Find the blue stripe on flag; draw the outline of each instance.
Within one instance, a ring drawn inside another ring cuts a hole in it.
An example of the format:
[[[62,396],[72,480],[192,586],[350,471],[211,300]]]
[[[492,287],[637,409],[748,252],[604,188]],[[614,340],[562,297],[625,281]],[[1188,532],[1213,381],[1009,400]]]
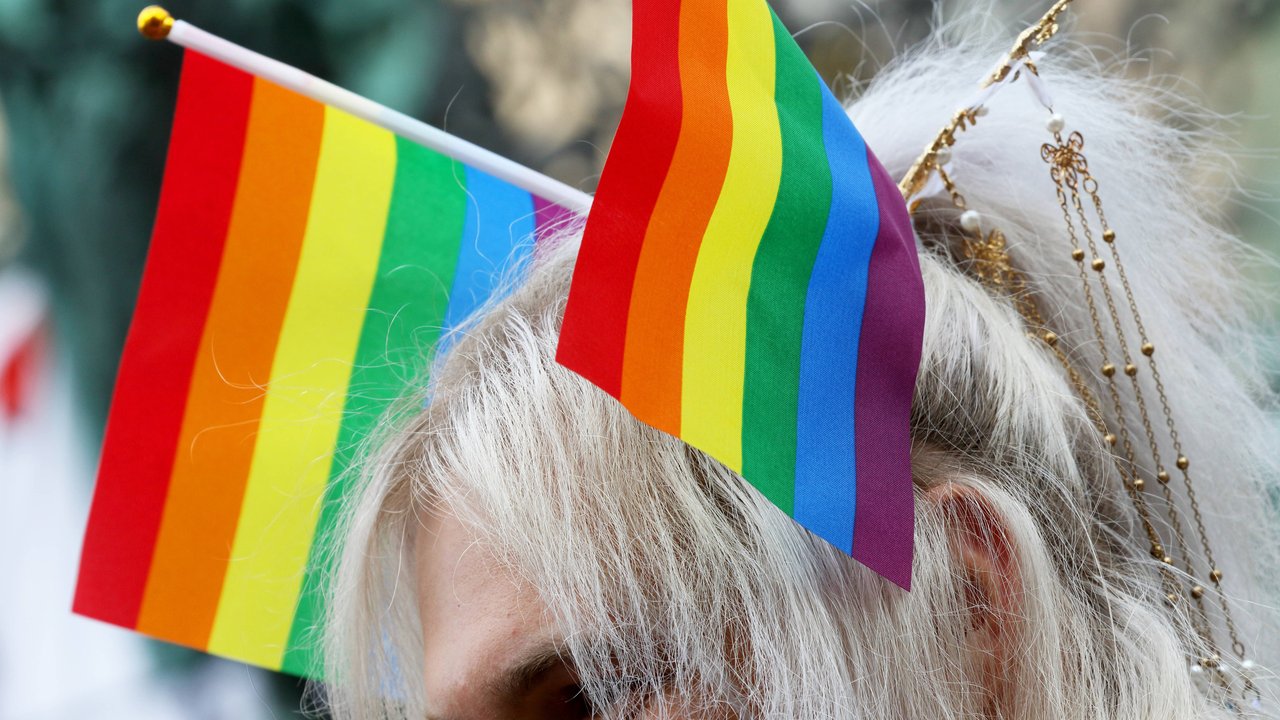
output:
[[[491,297],[505,272],[524,263],[533,251],[535,225],[533,199],[528,192],[468,166],[465,170],[468,195],[467,212],[449,305],[444,322],[445,332],[455,328]]]
[[[823,137],[833,182],[832,202],[827,224],[807,290],[802,340],[798,417],[794,517],[802,525],[847,553],[852,552],[856,492],[855,425],[855,386],[859,336],[866,296],[869,262],[879,228],[879,211],[868,162],[866,145],[841,106],[823,84]]]

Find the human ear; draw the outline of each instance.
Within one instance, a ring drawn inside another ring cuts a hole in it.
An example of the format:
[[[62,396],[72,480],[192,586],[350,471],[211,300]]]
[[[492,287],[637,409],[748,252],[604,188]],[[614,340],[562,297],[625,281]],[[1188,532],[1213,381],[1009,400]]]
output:
[[[1013,689],[1008,677],[1010,665],[1016,661],[1016,636],[1020,628],[1016,620],[1021,614],[1022,580],[1017,561],[1016,547],[1004,520],[987,497],[977,488],[953,482],[945,482],[926,490],[925,497],[942,517],[946,526],[952,563],[961,585],[968,626],[965,638],[965,650],[971,667],[986,696],[985,709],[988,717],[1008,717]]]

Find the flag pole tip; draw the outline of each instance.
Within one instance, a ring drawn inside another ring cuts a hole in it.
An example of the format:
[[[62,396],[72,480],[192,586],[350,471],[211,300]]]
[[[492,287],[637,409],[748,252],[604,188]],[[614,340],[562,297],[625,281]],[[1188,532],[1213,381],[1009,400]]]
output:
[[[145,37],[151,40],[162,40],[168,37],[174,23],[174,18],[168,11],[157,5],[147,7],[140,12],[137,21],[138,30]]]

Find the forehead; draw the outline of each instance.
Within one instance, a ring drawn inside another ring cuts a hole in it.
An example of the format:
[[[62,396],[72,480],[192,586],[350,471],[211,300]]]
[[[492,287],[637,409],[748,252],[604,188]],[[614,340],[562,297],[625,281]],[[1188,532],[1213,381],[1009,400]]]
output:
[[[450,717],[488,717],[483,709],[497,672],[532,649],[555,643],[546,608],[533,587],[506,568],[464,525],[448,514],[420,515],[414,538],[412,558],[424,653],[423,677],[425,694],[433,714]]]
[[[508,608],[533,589],[521,587],[487,547],[479,543],[475,535],[451,515],[441,513],[419,514],[413,545],[413,558],[419,607],[423,612],[424,629],[433,624],[427,622],[430,615],[442,613],[452,616],[458,613],[486,616],[493,610]],[[435,627],[433,631],[447,631],[448,627]]]

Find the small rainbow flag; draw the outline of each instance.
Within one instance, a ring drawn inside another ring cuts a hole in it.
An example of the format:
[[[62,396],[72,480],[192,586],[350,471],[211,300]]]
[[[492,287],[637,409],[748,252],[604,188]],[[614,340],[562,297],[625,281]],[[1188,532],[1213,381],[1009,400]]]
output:
[[[806,527],[902,587],[910,588],[914,510],[909,451],[909,416],[923,335],[923,286],[910,222],[902,195],[788,32],[763,0],[634,0],[632,78],[627,104],[587,224],[559,343],[558,360],[624,403],[638,418],[703,450],[743,476],[774,503]]]
[[[152,246],[119,374],[84,546],[75,603],[76,612],[208,652],[295,674],[318,676],[319,658],[313,637],[331,553],[328,540],[357,450],[381,414],[402,395],[420,388],[433,343],[492,294],[503,272],[528,258],[536,240],[565,218],[566,210],[358,118],[190,50],[185,60]]]

